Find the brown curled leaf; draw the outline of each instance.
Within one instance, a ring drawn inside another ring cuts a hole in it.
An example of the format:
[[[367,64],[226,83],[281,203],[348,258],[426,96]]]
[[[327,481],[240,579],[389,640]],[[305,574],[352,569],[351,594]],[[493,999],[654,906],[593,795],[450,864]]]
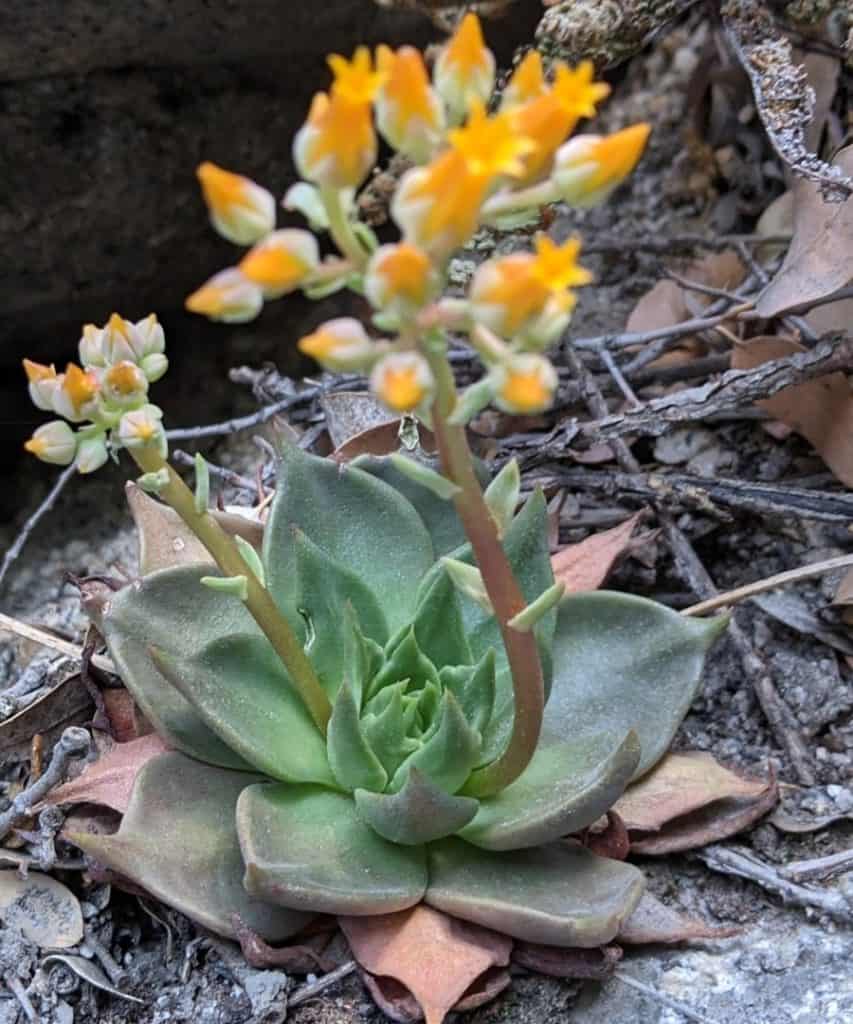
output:
[[[574,948],[564,948],[518,941],[514,945],[512,956],[513,962],[527,969],[553,977],[568,979],[580,979],[605,980],[611,976],[622,957],[622,949],[617,944],[588,949]]]
[[[592,535],[579,543],[566,546],[552,556],[551,563],[556,582],[564,583],[567,594],[595,590],[602,585],[618,559],[629,549],[632,535],[643,513],[637,512],[618,526]]]
[[[632,945],[658,943],[675,943],[695,939],[720,938],[731,937],[741,930],[737,927],[712,925],[676,911],[646,891],[632,914],[623,924],[617,936],[619,942]]]

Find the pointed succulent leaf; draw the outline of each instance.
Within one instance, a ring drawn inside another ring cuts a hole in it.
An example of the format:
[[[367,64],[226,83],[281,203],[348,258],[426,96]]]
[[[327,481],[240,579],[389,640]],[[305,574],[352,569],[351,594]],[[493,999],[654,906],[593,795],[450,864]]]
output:
[[[397,490],[359,469],[312,456],[289,444],[282,451],[277,490],[264,535],[264,561],[269,588],[286,614],[298,557],[292,542],[292,527],[299,527],[317,547],[351,571],[381,601],[391,633],[411,618],[419,582],[433,560],[432,544],[425,526],[412,505]]]
[[[610,942],[637,905],[644,889],[644,877],[637,868],[623,862],[598,857],[574,841],[561,841],[526,850],[498,854],[478,849],[455,837],[429,846],[429,885],[424,902],[449,914],[526,941],[558,946],[590,948]]]
[[[254,624],[241,602],[200,586],[200,578],[210,570],[208,565],[192,565],[158,571],[112,595],[104,607],[101,617],[101,628],[117,671],[146,717],[170,746],[208,763],[238,770],[251,770],[251,766],[212,730],[188,701],[161,673],[152,659],[149,649],[153,645],[190,658],[219,635],[253,628]]]
[[[395,793],[379,793],[357,788],[354,795],[357,809],[362,819],[382,836],[392,842],[407,845],[419,845],[452,835],[469,822],[477,812],[478,803],[476,799],[449,795],[415,767],[409,769],[405,784]]]
[[[555,680],[545,711],[544,728],[561,737],[584,736],[604,729],[609,733],[624,733],[633,728],[640,738],[641,756],[633,778],[643,776],[666,752],[698,689],[706,653],[728,621],[723,617],[707,620],[684,617],[662,605],[640,597],[613,592],[603,591],[566,596],[560,607],[554,646]]]
[[[388,629],[385,617],[376,597],[355,574],[312,542],[304,532],[295,528],[290,542],[295,553],[295,573],[290,582],[288,600],[301,618],[309,623],[309,641],[306,650],[326,692],[333,698],[348,670],[344,660],[344,645],[341,641],[341,629],[347,605],[351,606],[362,633],[379,644],[384,644],[388,638]]]
[[[518,632],[530,632],[545,616],[554,609],[564,595],[565,587],[563,583],[557,582],[550,587],[509,620],[508,625]]]
[[[346,602],[343,609],[343,662],[356,702],[360,706],[370,680],[377,674],[384,660],[383,648],[374,641],[364,636],[354,610],[350,602]]]
[[[480,609],[490,616],[494,616],[494,610],[481,572],[477,567],[446,555],[441,561],[441,566],[457,590],[469,600],[474,602]]]
[[[325,739],[314,724],[304,704],[289,679],[282,664],[264,636],[242,633],[220,637],[188,659],[177,657],[169,650],[152,649],[152,656],[158,669],[191,704],[206,724],[228,745],[256,769],[275,779],[336,785],[327,759]]]
[[[375,698],[373,703],[378,710],[361,715],[361,727],[368,742],[390,778],[402,762],[420,746],[420,741],[411,735],[413,721],[417,710],[415,703],[404,699],[407,680],[384,688],[381,695],[384,699]]]
[[[470,648],[465,635],[459,599],[456,592],[456,588],[446,574],[441,574],[419,599],[413,622],[414,634],[420,649],[436,666],[449,665],[469,665],[472,660]]]
[[[489,485],[483,495],[498,528],[499,536],[503,537],[513,518],[519,500],[521,485],[521,478],[517,459],[511,459],[503,468]]]
[[[461,492],[461,488],[447,477],[433,469],[425,463],[400,453],[393,453],[389,457],[393,465],[402,475],[408,478],[418,485],[427,489],[440,499],[448,501]]]
[[[128,878],[158,898],[212,931],[230,938],[236,938],[232,921],[235,914],[266,941],[279,942],[302,929],[311,916],[265,903],[248,896],[242,885],[244,866],[235,830],[235,806],[240,793],[259,779],[257,775],[214,768],[172,751],[150,760],[140,771],[119,831],[112,835],[74,834],[73,839],[91,857]]]
[[[393,464],[388,456],[363,455],[355,459],[352,465],[382,480],[396,490],[413,505],[428,531],[433,543],[435,558],[439,558],[464,544],[466,540],[465,534],[454,505],[440,498],[402,474]],[[489,474],[484,464],[476,462],[475,469],[482,484],[488,480]],[[438,471],[440,467],[437,460],[426,463]]]
[[[416,768],[431,779],[436,786],[449,793],[455,793],[466,780],[479,759],[481,744],[480,734],[469,726],[457,700],[450,691],[443,694],[437,728],[421,747],[410,756],[396,772],[388,788],[393,793],[401,788],[411,768]]]
[[[386,646],[385,653],[386,661],[369,685],[367,694],[368,700],[377,697],[386,686],[408,679],[420,685],[429,681],[438,684],[438,674],[432,661],[424,655],[418,644],[413,626],[409,625],[399,632]],[[382,709],[372,706],[365,709],[377,712]]]
[[[422,898],[427,882],[425,850],[421,847],[404,847],[386,841],[359,818],[352,797],[312,786],[265,784],[247,787],[242,793],[237,806],[237,829],[246,866],[244,884],[250,895],[283,906],[319,913],[342,914],[371,914],[388,913],[415,905]]]
[[[439,675],[443,687],[454,694],[469,725],[482,734],[490,720],[493,712],[495,693],[495,650],[488,650],[476,665],[448,665],[440,670]]]
[[[341,788],[348,791],[359,789],[381,792],[387,784],[388,775],[370,745],[361,727],[359,709],[349,682],[345,681],[336,698],[327,731],[327,746],[329,762],[336,779]]]
[[[587,827],[604,814],[622,793],[630,780],[640,757],[639,743],[635,732],[622,737],[612,735],[586,736],[564,742],[546,734],[542,736],[532,761],[518,779],[495,796],[482,800],[476,817],[460,831],[460,836],[470,843],[487,850],[502,851],[538,846]]]

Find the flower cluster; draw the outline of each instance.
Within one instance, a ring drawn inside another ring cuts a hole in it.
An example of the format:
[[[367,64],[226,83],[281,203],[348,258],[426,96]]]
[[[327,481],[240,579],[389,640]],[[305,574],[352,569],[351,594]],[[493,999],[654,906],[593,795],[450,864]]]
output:
[[[43,461],[59,465],[75,464],[80,473],[92,473],[105,463],[112,448],[156,443],[165,451],[165,435],[161,424],[162,412],[157,406],[148,403],[148,385],[159,380],[168,368],[163,329],[154,313],[134,324],[113,313],[105,327],[85,324],[79,344],[80,365],[69,362],[64,373],[57,373],[53,365],[43,365],[27,359],[23,361],[32,401],[40,409],[53,412],[64,418],[41,425],[26,443],[26,449]],[[80,425],[75,433],[66,421]]]
[[[332,371],[369,371],[372,390],[390,409],[428,415],[436,386],[427,350],[430,333],[450,329],[467,335],[488,369],[485,378],[460,400],[459,420],[492,402],[509,411],[532,414],[550,405],[556,386],[556,373],[544,353],[567,325],[576,300],[573,289],[592,280],[578,263],[579,243],[573,238],[559,246],[543,235],[534,238],[534,250],[491,260],[480,266],[464,300],[441,298],[449,258],[482,225],[518,224],[535,220],[543,206],[560,200],[580,207],[601,201],[632,171],[644,147],[649,127],[642,123],[607,136],[584,134],[568,139],[580,120],[592,116],[610,88],[595,79],[590,61],[573,68],[558,62],[547,76],[539,53],[532,50],[514,71],[498,100],[493,99],[496,60],[485,44],[477,16],[469,13],[437,56],[430,76],[421,52],[411,47],[358,48],[351,60],[336,55],[328,58],[333,78],[328,91],[316,94],[292,151],[303,180],[288,191],[283,206],[304,214],[312,230],[277,229],[273,195],[248,179],[204,162],[197,171],[214,227],[229,240],[251,247],[238,265],[219,272],[186,300],[188,309],[220,321],[251,321],[266,301],[299,289],[316,298],[346,286],[366,296],[374,312],[372,325],[379,337],[352,318],[333,319],[299,341],[299,349]],[[399,243],[380,246],[370,229],[358,219],[354,196],[375,165],[379,136],[413,165],[402,177],[391,202],[391,214],[402,234]],[[328,231],[340,253],[322,260],[314,232]]]

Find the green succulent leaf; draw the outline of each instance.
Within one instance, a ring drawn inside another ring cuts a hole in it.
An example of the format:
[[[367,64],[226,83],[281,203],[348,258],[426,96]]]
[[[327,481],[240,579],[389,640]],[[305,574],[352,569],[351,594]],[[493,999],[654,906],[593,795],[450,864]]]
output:
[[[498,528],[500,537],[504,535],[514,516],[519,499],[521,484],[520,470],[516,459],[511,459],[503,468],[489,485],[484,494],[484,498]]]
[[[291,683],[281,662],[266,639],[259,632],[255,635],[243,633],[222,636],[189,658],[176,657],[168,650],[152,649],[152,656],[159,670],[192,705],[206,724],[235,751],[256,769],[275,779],[298,782],[315,782],[335,787],[336,783],[327,759],[325,740],[314,724],[304,704]]]
[[[288,600],[299,618],[310,622],[310,641],[305,648],[326,692],[333,699],[348,669],[345,660],[345,646],[341,641],[341,626],[346,623],[345,608],[351,606],[363,635],[379,644],[384,644],[389,637],[385,616],[375,596],[354,573],[324,552],[298,528],[293,530],[291,541],[295,554],[295,572],[288,589]]]
[[[454,837],[429,846],[429,885],[424,902],[443,912],[526,941],[565,947],[591,948],[610,942],[641,899],[645,883],[641,871],[629,864],[596,856],[575,842],[556,842],[528,850],[506,853],[482,851]]]
[[[406,758],[420,747],[420,740],[412,735],[414,722],[417,712],[417,702],[405,697],[408,680],[387,687],[375,698],[371,705],[375,710],[362,715],[361,726],[368,743],[384,767],[389,777],[393,775]]]
[[[358,813],[377,833],[392,842],[407,845],[419,845],[452,835],[469,822],[477,812],[478,803],[476,799],[451,795],[438,787],[415,767],[409,769],[405,784],[394,794],[384,794],[357,788],[354,795]]]
[[[362,455],[352,461],[352,465],[382,480],[396,490],[411,503],[420,517],[431,537],[436,560],[466,543],[465,534],[454,505],[438,497],[403,474],[393,464],[389,456]],[[489,480],[489,471],[483,463],[475,460],[475,471],[484,486]],[[440,472],[440,465],[436,459],[425,463]]]
[[[178,567],[152,572],[142,580],[117,592],[105,607],[101,625],[110,653],[118,672],[134,699],[160,736],[176,749],[205,762],[227,768],[250,771],[253,767],[241,757],[208,726],[192,705],[157,668],[148,649],[152,645],[189,658],[217,637],[250,628],[251,619],[244,606],[233,598],[202,587],[199,579],[211,570],[208,565]]]
[[[282,452],[277,490],[264,535],[264,561],[269,589],[288,618],[293,619],[292,586],[298,571],[298,554],[292,541],[292,527],[297,527],[328,556],[346,567],[380,600],[391,634],[412,618],[419,582],[433,561],[433,549],[427,529],[412,505],[391,486],[353,466],[345,466],[305,453],[294,445],[287,445]]]
[[[405,909],[421,901],[427,882],[425,850],[421,847],[401,846],[383,839],[359,817],[351,797],[312,786],[263,784],[250,786],[242,792],[236,808],[237,829],[246,869],[244,884],[250,895],[276,904],[317,913],[342,914],[382,914]]]
[[[419,600],[413,621],[414,635],[423,654],[437,666],[450,665],[470,665],[472,661],[471,651],[466,637],[460,604],[456,588],[446,573],[438,576]]]
[[[424,655],[416,639],[414,627],[408,624],[385,647],[385,663],[371,681],[367,691],[367,704],[365,709],[378,713],[382,708],[373,703],[386,687],[403,680],[410,680],[419,686],[429,682],[438,685],[438,673],[432,661]]]
[[[438,672],[442,686],[454,694],[466,720],[471,727],[482,735],[492,716],[495,696],[495,650],[488,650],[476,665],[447,665]]]
[[[440,716],[437,721],[437,726],[429,737],[397,770],[388,788],[393,792],[397,791],[404,785],[409,770],[416,768],[431,779],[436,786],[448,793],[455,793],[464,783],[479,759],[481,748],[481,738],[479,733],[470,727],[460,706],[452,692],[446,691],[441,699]]]
[[[542,736],[533,759],[520,777],[503,791],[481,802],[476,817],[458,832],[467,842],[488,850],[505,851],[538,846],[587,827],[604,814],[615,802],[629,783],[640,757],[639,741],[633,731],[622,737],[611,735],[585,736],[564,742],[546,734]]]
[[[235,939],[232,915],[237,915],[266,941],[281,942],[303,928],[312,916],[266,903],[248,896],[242,884],[244,866],[236,834],[235,809],[239,793],[256,782],[259,776],[211,767],[172,751],[148,761],[137,777],[126,814],[117,833],[112,835],[74,834],[74,842],[90,856],[138,884],[157,898],[214,932]]]
[[[384,660],[384,653],[381,646],[363,635],[356,614],[348,601],[343,607],[343,663],[345,667],[346,676],[350,683],[356,702],[360,706],[369,683],[381,668]]]
[[[609,734],[624,734],[632,728],[639,736],[641,756],[633,777],[644,775],[663,756],[697,692],[707,651],[726,626],[726,617],[707,620],[682,616],[662,605],[640,597],[613,592],[602,591],[568,596],[560,606],[554,645],[555,676],[552,691],[545,709],[544,729],[560,737],[589,736],[603,729]]]
[[[347,680],[338,692],[327,731],[327,745],[329,762],[340,787],[349,791],[361,789],[381,792],[387,784],[388,775],[370,745],[361,727],[359,709],[351,686]]]

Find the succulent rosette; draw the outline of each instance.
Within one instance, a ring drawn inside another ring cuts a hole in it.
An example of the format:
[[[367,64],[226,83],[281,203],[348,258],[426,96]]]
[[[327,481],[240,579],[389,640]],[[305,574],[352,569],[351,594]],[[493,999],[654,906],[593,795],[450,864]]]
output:
[[[240,600],[207,562],[160,569],[108,597],[96,616],[122,680],[171,751],[149,761],[138,777],[129,808],[116,835],[75,837],[89,854],[216,932],[233,936],[240,920],[271,942],[296,934],[314,914],[377,915],[420,903],[531,942],[593,947],[610,941],[640,900],[645,881],[637,867],[597,856],[567,837],[600,819],[627,787],[662,758],[697,689],[704,659],[723,622],[686,618],[652,601],[613,592],[573,595],[539,616],[534,628],[546,683],[545,721],[532,759],[519,777],[496,793],[478,795],[477,774],[506,747],[514,716],[512,681],[496,618],[453,581],[459,565],[474,567],[454,506],[399,470],[394,458],[363,457],[344,467],[288,445],[281,454],[277,490],[259,553],[243,542],[247,563],[294,631],[332,706],[324,731],[312,717],[270,642]],[[553,589],[544,501],[538,491],[503,525],[502,546],[528,603]]]

